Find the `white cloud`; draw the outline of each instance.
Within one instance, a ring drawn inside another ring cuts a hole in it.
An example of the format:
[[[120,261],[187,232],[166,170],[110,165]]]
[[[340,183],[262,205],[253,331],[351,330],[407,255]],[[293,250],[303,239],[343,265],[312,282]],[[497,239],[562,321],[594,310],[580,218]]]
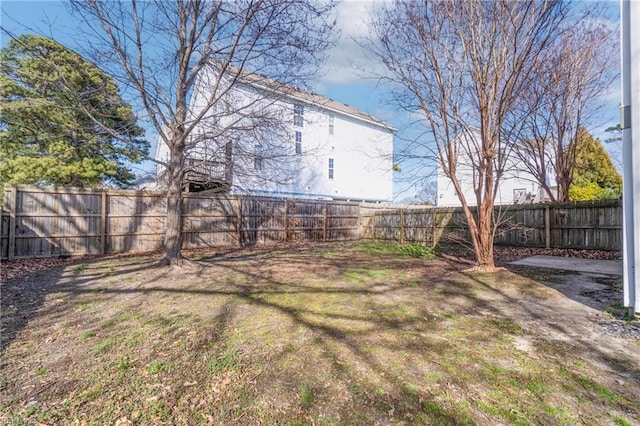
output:
[[[335,11],[336,17],[336,28],[341,34],[340,39],[328,55],[327,61],[322,71],[321,85],[340,84],[348,84],[362,81],[363,79],[370,78],[383,71],[383,65],[377,61],[359,44],[371,33],[369,23],[373,15],[376,5],[380,5],[380,2],[347,0],[338,4]]]

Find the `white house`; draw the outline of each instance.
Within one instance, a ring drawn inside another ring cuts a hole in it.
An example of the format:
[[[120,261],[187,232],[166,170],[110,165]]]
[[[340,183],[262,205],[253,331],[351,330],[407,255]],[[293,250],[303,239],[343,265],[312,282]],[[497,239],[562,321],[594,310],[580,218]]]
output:
[[[377,202],[388,201],[392,198],[393,186],[392,163],[394,128],[383,122],[349,105],[315,94],[297,89],[256,74],[242,73],[236,83],[221,89],[213,69],[202,72],[190,101],[189,112],[191,118],[198,122],[193,132],[192,145],[187,155],[186,187],[190,190],[216,189],[230,192],[282,197],[296,197]],[[205,114],[200,114],[214,90],[221,94],[215,108]],[[167,145],[159,140],[155,158],[166,160],[169,154]]]
[[[548,197],[546,193],[541,187],[537,180],[520,162],[515,154],[506,158],[503,174],[500,178],[496,195],[495,204],[502,205],[533,203],[548,201]],[[457,176],[463,188],[465,198],[470,206],[475,206],[477,202],[474,190],[474,174],[469,155],[464,154],[465,149],[460,149],[457,167]],[[459,207],[461,203],[450,179],[443,172],[442,167],[439,163],[437,178],[437,206],[450,207]],[[553,190],[556,186],[553,168],[549,167],[546,174],[550,177],[549,185]],[[459,144],[461,148],[474,149],[476,141],[470,140]],[[479,139],[479,134],[472,132],[472,137]]]

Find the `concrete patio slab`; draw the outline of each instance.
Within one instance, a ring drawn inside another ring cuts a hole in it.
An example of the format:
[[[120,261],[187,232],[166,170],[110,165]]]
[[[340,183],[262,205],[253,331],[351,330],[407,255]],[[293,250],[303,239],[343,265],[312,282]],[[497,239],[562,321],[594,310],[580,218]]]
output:
[[[600,260],[576,258],[542,255],[536,255],[510,263],[516,265],[538,267],[573,271],[589,273],[594,273],[610,275],[623,275],[623,267],[622,260]]]

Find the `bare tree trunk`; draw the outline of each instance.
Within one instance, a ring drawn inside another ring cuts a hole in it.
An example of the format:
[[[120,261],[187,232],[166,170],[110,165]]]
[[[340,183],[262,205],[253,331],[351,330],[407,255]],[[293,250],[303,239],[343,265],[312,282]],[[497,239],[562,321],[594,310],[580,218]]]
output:
[[[558,200],[557,190],[555,194],[548,185],[544,184],[542,187],[549,197],[550,201],[556,203]]]
[[[494,210],[493,203],[486,197],[483,203],[480,207],[479,205],[478,218],[478,249],[476,255],[477,255],[478,269],[486,271],[492,271],[495,267],[493,252],[493,216]]]
[[[490,272],[495,269],[495,265],[493,253],[493,224],[492,219],[493,209],[491,209],[491,216],[487,217],[488,211],[486,208],[478,208],[478,218],[475,217],[469,206],[464,203],[463,210],[468,224],[472,246],[476,257],[476,269],[482,271]]]
[[[476,257],[476,269],[489,272],[495,269],[495,265],[493,255],[493,206],[492,202],[483,204],[477,208],[477,219],[474,215],[469,206],[466,199],[462,197],[461,203],[469,229],[472,246]],[[451,181],[459,194],[462,190],[459,180],[454,176]]]
[[[494,205],[496,181],[494,177],[496,170],[502,170],[503,166],[499,164],[493,152],[500,147],[495,135],[489,129],[489,114],[490,108],[485,109],[481,107],[481,117],[484,116],[482,128],[482,139],[483,151],[481,154],[482,159],[481,163],[487,165],[483,172],[479,174],[480,178],[484,177],[484,192],[480,201],[478,199],[478,222],[477,226],[478,234],[478,249],[476,253],[478,265],[478,269],[486,271],[491,271],[495,269],[493,254]],[[486,103],[489,107],[492,101],[487,101]],[[478,97],[482,100],[482,95]]]
[[[571,177],[566,170],[563,169],[557,178],[557,195],[556,200],[559,202],[569,202],[569,189],[572,180]]]
[[[184,156],[180,149],[174,147],[171,151],[171,156],[169,160],[167,172],[169,176],[167,194],[167,212],[165,224],[164,249],[164,257],[161,263],[167,265],[175,266],[181,264],[182,257],[181,252],[183,237],[182,231],[183,227],[182,215],[183,209],[183,196],[182,191],[183,187],[184,167]]]

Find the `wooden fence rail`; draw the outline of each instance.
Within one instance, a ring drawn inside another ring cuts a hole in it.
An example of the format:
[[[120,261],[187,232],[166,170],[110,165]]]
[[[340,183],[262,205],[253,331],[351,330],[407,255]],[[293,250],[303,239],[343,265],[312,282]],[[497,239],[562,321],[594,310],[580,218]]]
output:
[[[29,186],[7,186],[4,192],[4,206],[0,224],[0,254],[3,259],[46,257],[65,255],[96,254],[152,251],[162,249],[167,198],[164,194],[138,191],[121,191],[94,189],[41,188]],[[291,241],[331,241],[354,240],[358,238],[358,203],[235,196],[219,196],[187,194],[184,201],[183,222],[184,248],[198,248],[214,246],[232,246]]]
[[[499,225],[495,240],[495,245],[537,247],[612,250],[621,250],[622,237],[622,210],[620,201],[598,202],[504,206],[496,207],[495,220]],[[361,230],[360,238],[374,240],[424,244],[433,246],[445,242],[470,240],[468,228],[462,208],[418,208],[360,207]]]
[[[217,246],[238,246],[287,241],[340,241],[357,239],[426,244],[432,246],[451,241],[469,241],[469,232],[462,210],[458,208],[430,208],[388,207],[336,201],[186,194],[184,202],[183,221],[184,249]],[[165,194],[139,191],[87,190],[60,188],[42,188],[18,185],[5,187],[2,214],[0,218],[0,257],[4,259],[152,251],[162,249],[166,209]],[[538,247],[616,250],[621,249],[621,202],[549,204],[500,207],[496,209],[496,221],[500,223],[495,243],[501,245]]]

